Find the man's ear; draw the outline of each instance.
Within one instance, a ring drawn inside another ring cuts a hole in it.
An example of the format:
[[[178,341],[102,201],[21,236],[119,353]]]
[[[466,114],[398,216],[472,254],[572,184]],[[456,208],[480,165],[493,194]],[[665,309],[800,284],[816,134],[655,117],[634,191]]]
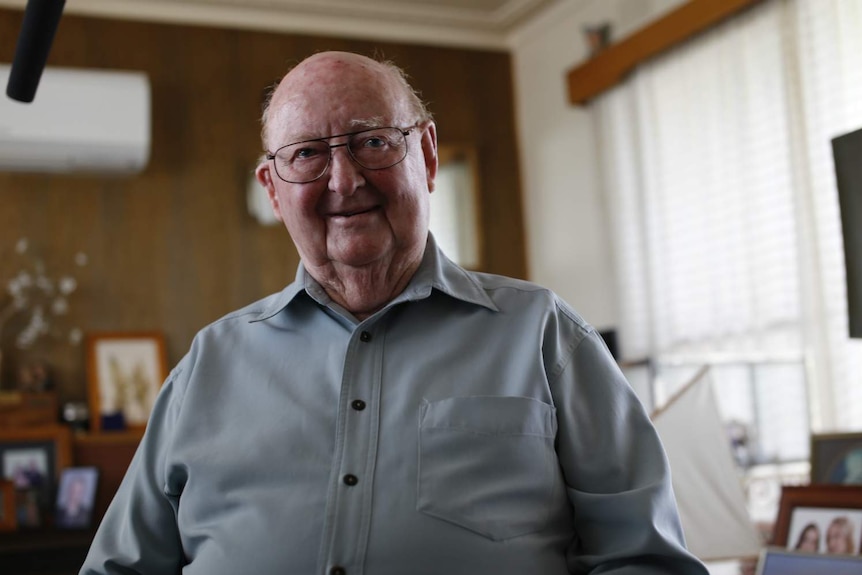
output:
[[[266,190],[274,215],[278,221],[283,221],[281,213],[279,200],[274,186],[272,167],[270,161],[264,159],[257,167],[255,171],[255,176],[257,180]]]
[[[421,144],[423,152],[426,169],[426,175],[429,192],[433,192],[435,188],[435,182],[438,169],[438,155],[437,146],[436,125],[433,121],[429,121],[427,126],[423,131],[421,137]]]

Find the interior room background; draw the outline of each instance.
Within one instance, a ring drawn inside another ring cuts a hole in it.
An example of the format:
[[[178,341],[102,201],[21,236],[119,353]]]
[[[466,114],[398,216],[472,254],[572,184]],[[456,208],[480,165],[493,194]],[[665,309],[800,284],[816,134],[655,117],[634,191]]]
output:
[[[263,87],[274,81],[291,61],[322,48],[372,52],[378,47],[406,68],[438,117],[441,143],[473,145],[478,153],[482,270],[529,278],[554,289],[599,329],[618,328],[624,359],[651,359],[668,395],[699,365],[712,362],[724,372],[719,397],[750,397],[723,405],[750,424],[767,422],[773,439],[789,429],[794,442],[779,449],[770,473],[793,481],[804,477],[807,433],[858,427],[859,402],[842,404],[842,397],[858,401],[859,346],[841,335],[840,280],[833,263],[843,257],[835,226],[820,240],[812,226],[837,224],[835,206],[808,210],[802,200],[830,193],[822,146],[807,169],[796,160],[808,153],[796,148],[792,170],[809,169],[821,179],[784,173],[787,186],[793,187],[790,212],[794,228],[769,238],[792,252],[782,255],[794,279],[793,294],[780,293],[797,315],[783,322],[757,357],[739,352],[750,332],[733,344],[712,334],[700,340],[637,336],[639,326],[667,326],[652,302],[635,318],[626,266],[626,236],[619,234],[621,210],[614,193],[607,115],[612,99],[632,99],[614,92],[591,106],[577,107],[567,100],[565,77],[571,67],[587,58],[583,27],[609,21],[616,40],[681,4],[681,0],[590,0],[557,2],[511,36],[509,51],[387,43],[190,26],[64,16],[49,65],[138,69],[148,72],[153,86],[153,155],[148,170],[133,178],[0,174],[0,253],[5,260],[19,237],[26,236],[59,267],[80,250],[89,254],[89,265],[81,271],[70,319],[86,330],[162,330],[167,336],[170,365],[178,360],[198,327],[243,304],[280,288],[292,277],[297,259],[284,229],[259,227],[245,210],[245,187],[259,149],[257,120]],[[779,58],[782,80],[810,87],[801,95],[770,84],[763,95],[792,100],[785,126],[807,125],[793,114],[814,109],[799,103],[821,101],[832,85],[803,71],[813,69],[797,58],[807,50],[839,65],[831,78],[852,77],[852,66],[807,42],[824,34],[798,35],[806,4],[833,16],[856,0],[767,0],[701,42],[718,41],[733,34]],[[63,398],[84,398],[82,351],[65,346],[51,352]],[[820,138],[852,127],[858,111],[849,110],[840,119],[817,123]],[[672,82],[673,62],[694,41],[646,68]],[[14,35],[20,20],[20,12],[0,11],[0,36]],[[629,374],[649,405],[656,383],[634,369]],[[734,258],[713,245],[697,253],[705,263]],[[844,40],[862,36],[853,15],[844,15]],[[640,91],[652,81],[645,72],[620,90]],[[776,136],[801,148],[808,145],[795,131]],[[766,360],[768,375],[759,379],[755,360]],[[760,216],[779,204],[749,208]],[[4,46],[0,59],[10,61],[11,47]],[[642,115],[623,122],[643,122]]]

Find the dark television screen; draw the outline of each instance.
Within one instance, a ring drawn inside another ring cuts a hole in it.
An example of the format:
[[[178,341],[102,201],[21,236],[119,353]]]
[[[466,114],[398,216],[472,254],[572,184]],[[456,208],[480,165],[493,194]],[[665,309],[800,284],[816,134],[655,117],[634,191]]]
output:
[[[849,335],[853,338],[862,338],[862,129],[832,139],[832,145],[841,215],[845,257],[849,322]]]

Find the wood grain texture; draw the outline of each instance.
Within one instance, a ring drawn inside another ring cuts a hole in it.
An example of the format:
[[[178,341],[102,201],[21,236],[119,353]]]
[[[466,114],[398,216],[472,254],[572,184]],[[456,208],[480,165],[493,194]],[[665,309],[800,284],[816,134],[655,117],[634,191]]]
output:
[[[152,88],[152,148],[150,164],[142,174],[132,177],[0,173],[0,282],[16,271],[13,247],[18,237],[27,237],[46,257],[50,269],[66,269],[77,251],[89,254],[89,265],[81,271],[68,322],[87,331],[159,331],[165,334],[170,367],[184,355],[196,331],[224,314],[278,290],[293,279],[299,258],[285,229],[259,226],[247,213],[244,202],[248,179],[260,152],[259,119],[264,90],[301,59],[319,50],[339,49],[384,56],[404,67],[436,116],[440,142],[466,145],[476,150],[479,170],[484,271],[526,278],[524,235],[512,89],[511,58],[506,52],[469,50],[93,18],[64,14],[48,61],[49,66],[142,70],[149,75]],[[15,364],[41,356],[52,365],[61,400],[86,400],[84,348],[47,342],[28,352],[16,352],[7,337],[4,341],[4,382],[14,377]],[[11,62],[23,12],[0,9],[0,37],[11,40],[0,44],[0,61]]]

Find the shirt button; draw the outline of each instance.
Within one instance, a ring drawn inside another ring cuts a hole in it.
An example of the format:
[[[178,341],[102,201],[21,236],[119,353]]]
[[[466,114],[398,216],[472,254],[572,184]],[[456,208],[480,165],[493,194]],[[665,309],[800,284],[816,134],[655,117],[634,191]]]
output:
[[[357,399],[352,401],[351,406],[354,410],[359,411],[361,411],[365,409],[366,405],[366,403],[362,400]]]
[[[372,338],[371,333],[367,331],[363,331],[360,335],[360,340],[363,342],[369,342]]]
[[[346,575],[346,571],[343,567],[337,566],[330,568],[329,573],[331,575]]]
[[[346,485],[350,486],[354,486],[358,483],[358,479],[355,475],[351,474],[348,474],[343,477],[343,481]]]

